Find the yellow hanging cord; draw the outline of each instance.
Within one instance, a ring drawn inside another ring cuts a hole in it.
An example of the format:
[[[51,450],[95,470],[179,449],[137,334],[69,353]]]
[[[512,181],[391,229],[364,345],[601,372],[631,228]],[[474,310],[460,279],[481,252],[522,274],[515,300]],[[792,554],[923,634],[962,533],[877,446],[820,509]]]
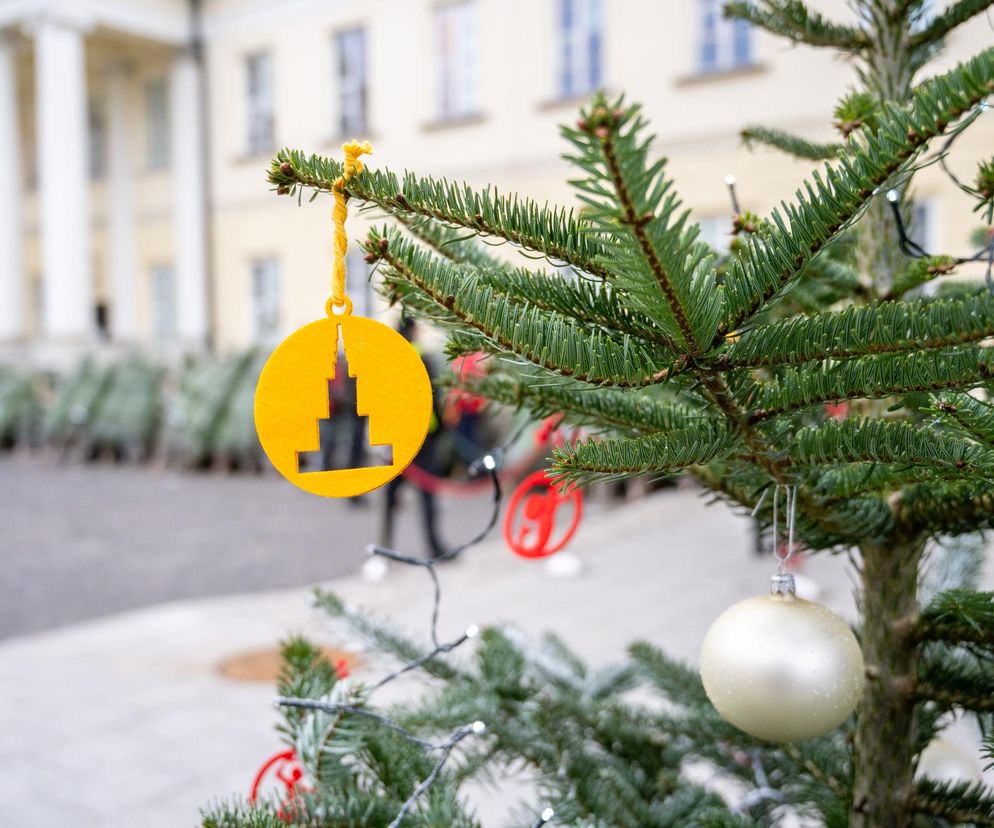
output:
[[[345,186],[354,174],[362,172],[364,166],[359,156],[372,153],[372,147],[368,141],[360,142],[353,140],[341,146],[345,156],[342,175],[334,182],[333,191],[335,202],[333,214],[334,224],[334,252],[333,271],[331,283],[331,296],[328,302],[327,309],[329,317],[334,313],[333,308],[345,307],[346,314],[351,312],[351,302],[345,292],[346,270],[346,256],[348,245],[348,239],[345,228],[348,211],[346,201]]]

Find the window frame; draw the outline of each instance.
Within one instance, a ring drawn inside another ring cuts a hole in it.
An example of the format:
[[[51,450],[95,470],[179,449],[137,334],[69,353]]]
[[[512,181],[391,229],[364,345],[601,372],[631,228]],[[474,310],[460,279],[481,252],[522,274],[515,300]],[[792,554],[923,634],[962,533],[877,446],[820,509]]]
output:
[[[275,78],[273,54],[269,49],[260,49],[245,56],[243,66],[245,81],[246,127],[245,137],[247,154],[251,157],[269,154],[275,147]],[[260,66],[265,66],[265,72],[258,71]]]
[[[703,75],[718,74],[752,68],[756,63],[753,35],[753,27],[746,21],[740,19],[730,20],[724,18],[721,9],[723,0],[697,0],[696,73]]]
[[[154,171],[169,170],[172,165],[171,114],[171,91],[168,78],[162,74],[144,79],[142,93],[145,137],[144,158],[146,169]]]
[[[152,265],[149,271],[149,284],[152,309],[151,313],[152,339],[156,346],[163,348],[177,342],[179,337],[178,300],[175,268],[172,263],[157,263]],[[163,290],[164,281],[167,289]],[[168,309],[167,313],[162,309]]]
[[[476,0],[450,0],[434,8],[432,24],[435,49],[435,89],[434,112],[438,123],[455,122],[472,119],[480,115],[481,103],[478,55],[479,51],[479,7]],[[462,30],[455,39],[453,48],[449,48],[451,29]]]
[[[335,32],[332,39],[333,72],[336,83],[334,102],[337,135],[344,138],[361,135],[368,131],[369,111],[368,35],[366,26],[359,24]]]
[[[556,96],[560,99],[573,99],[589,95],[603,84],[603,0],[558,0],[558,14],[557,27],[559,39],[558,62],[556,76]]]
[[[281,329],[282,315],[282,279],[280,259],[275,255],[253,256],[249,262],[249,292],[250,330],[252,341],[259,343],[268,343],[277,340]],[[262,303],[269,307],[260,307]],[[266,300],[260,304],[260,299]]]
[[[93,182],[100,181],[106,179],[108,173],[109,155],[109,134],[106,108],[103,102],[95,98],[90,98],[87,102],[87,131],[86,158],[88,179]]]

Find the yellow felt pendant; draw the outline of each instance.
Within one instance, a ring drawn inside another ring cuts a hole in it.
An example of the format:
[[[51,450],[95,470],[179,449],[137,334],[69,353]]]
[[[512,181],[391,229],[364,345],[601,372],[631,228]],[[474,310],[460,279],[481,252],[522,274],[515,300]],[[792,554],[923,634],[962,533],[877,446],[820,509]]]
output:
[[[413,460],[425,439],[432,415],[432,388],[424,363],[415,348],[402,335],[378,321],[352,315],[352,305],[345,293],[346,211],[344,186],[350,176],[363,168],[357,156],[370,150],[369,144],[345,144],[346,162],[342,177],[335,183],[335,263],[331,296],[326,307],[328,317],[299,328],[279,345],[266,362],[256,388],[254,409],[255,425],[263,449],[277,470],[293,484],[316,495],[346,497],[367,493],[396,477]],[[330,433],[321,424],[350,433],[356,416],[368,418],[369,459],[359,468],[324,468],[321,464],[323,435]],[[330,389],[333,385],[355,382],[356,412],[332,410]]]

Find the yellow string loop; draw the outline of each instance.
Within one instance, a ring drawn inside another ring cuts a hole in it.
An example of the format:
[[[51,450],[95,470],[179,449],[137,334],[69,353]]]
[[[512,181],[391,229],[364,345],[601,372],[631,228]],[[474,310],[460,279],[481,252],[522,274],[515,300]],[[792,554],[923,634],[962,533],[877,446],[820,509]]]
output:
[[[364,166],[359,156],[372,153],[372,147],[368,141],[360,142],[353,140],[341,146],[345,156],[342,175],[334,182],[333,191],[335,202],[333,215],[334,223],[334,252],[333,271],[331,283],[331,295],[327,309],[329,315],[333,314],[333,308],[340,308],[344,306],[346,315],[351,311],[351,303],[345,292],[346,270],[346,257],[348,242],[345,226],[348,212],[345,186],[354,174],[362,172]]]

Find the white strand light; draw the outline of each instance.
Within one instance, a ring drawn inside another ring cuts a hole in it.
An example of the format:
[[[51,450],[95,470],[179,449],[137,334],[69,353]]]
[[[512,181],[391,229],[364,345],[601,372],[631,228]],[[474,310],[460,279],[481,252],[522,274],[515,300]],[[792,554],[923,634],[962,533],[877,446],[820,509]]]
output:
[[[466,628],[465,634],[466,638],[471,639],[475,637],[479,634],[479,627],[474,624]]]
[[[896,189],[892,189],[887,192],[886,197],[889,202],[894,203],[898,202],[899,195]]]
[[[725,177],[725,184],[728,186],[733,186],[736,182],[736,176],[730,174]]]
[[[486,470],[491,471],[496,468],[496,460],[492,455],[488,454],[482,458],[482,465]]]
[[[555,813],[552,808],[547,808],[542,811],[541,816],[544,822],[548,822],[554,817]]]
[[[486,726],[484,722],[478,720],[473,722],[471,726],[472,732],[478,735],[484,733],[486,730]]]

